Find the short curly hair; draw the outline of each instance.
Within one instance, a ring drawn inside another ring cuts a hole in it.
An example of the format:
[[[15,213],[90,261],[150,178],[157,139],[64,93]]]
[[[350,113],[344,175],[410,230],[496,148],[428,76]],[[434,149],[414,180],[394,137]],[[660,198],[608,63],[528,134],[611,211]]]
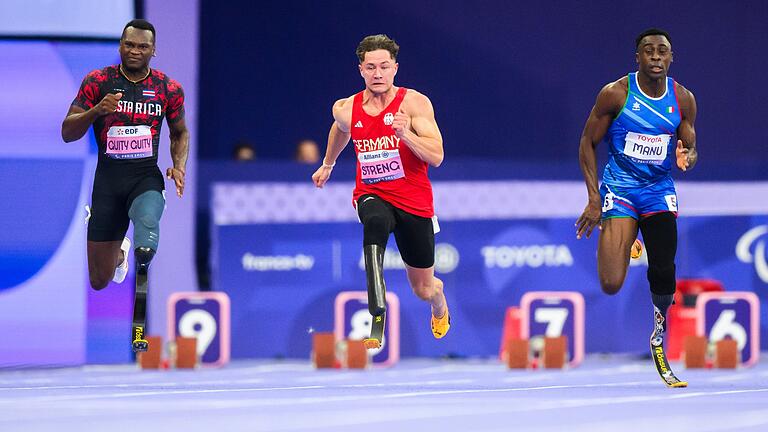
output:
[[[364,61],[365,53],[381,49],[387,50],[390,54],[392,59],[396,61],[396,58],[399,51],[399,46],[395,41],[384,34],[366,36],[359,44],[356,51],[360,64]]]

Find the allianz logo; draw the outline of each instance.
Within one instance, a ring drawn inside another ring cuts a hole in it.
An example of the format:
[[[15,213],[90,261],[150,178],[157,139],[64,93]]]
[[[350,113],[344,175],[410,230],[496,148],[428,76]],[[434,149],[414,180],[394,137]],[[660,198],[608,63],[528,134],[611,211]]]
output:
[[[766,259],[766,243],[768,243],[768,236],[764,236],[768,233],[768,225],[760,225],[749,230],[740,237],[736,244],[735,253],[740,262],[747,263],[753,263],[757,274],[763,282],[768,283],[768,263]]]
[[[276,271],[291,271],[295,270],[302,271],[308,271],[313,268],[315,261],[315,257],[302,254],[290,255],[275,255],[257,256],[250,253],[245,253],[242,258],[242,266],[245,271],[255,271],[259,272]]]
[[[486,246],[481,249],[481,253],[484,259],[484,264],[486,268],[531,267],[531,268],[546,267],[573,266],[574,260],[571,251],[565,244],[545,244],[543,245],[507,246]]]
[[[458,251],[453,245],[446,243],[437,243],[435,246],[435,272],[443,274],[453,272],[458,266],[460,259],[460,255]],[[383,264],[384,270],[395,269],[404,269],[405,265],[397,250],[387,249],[385,251]],[[358,264],[360,270],[365,271],[364,256],[362,252]]]

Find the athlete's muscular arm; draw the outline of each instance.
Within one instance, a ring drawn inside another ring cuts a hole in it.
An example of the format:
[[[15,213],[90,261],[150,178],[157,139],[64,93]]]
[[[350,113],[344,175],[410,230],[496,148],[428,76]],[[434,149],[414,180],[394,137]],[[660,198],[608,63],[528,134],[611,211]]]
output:
[[[392,126],[396,136],[404,142],[416,156],[430,165],[436,167],[440,165],[444,158],[443,140],[435,119],[433,106],[427,97],[415,91],[409,91],[399,111],[395,116]]]
[[[352,113],[353,97],[339,100],[334,104],[332,109],[334,120],[329,133],[326,153],[321,165],[311,177],[317,188],[322,188],[329,178],[338,157],[350,140],[351,134],[350,130]]]
[[[589,238],[595,226],[599,224],[601,216],[601,199],[598,187],[598,180],[596,156],[595,149],[604,137],[611,123],[621,108],[627,95],[626,78],[606,85],[600,92],[587,120],[580,140],[579,151],[580,166],[585,180],[588,194],[588,202],[582,214],[576,221],[577,233],[579,240],[584,234]]]
[[[167,168],[166,174],[168,179],[173,179],[176,187],[177,196],[182,197],[184,192],[186,163],[188,158],[189,148],[189,132],[186,126],[184,117],[180,117],[174,122],[169,122],[168,124],[170,131],[170,151],[173,164],[173,168]]]
[[[119,101],[122,96],[122,92],[115,94],[108,94],[97,104],[88,110],[86,110],[76,105],[71,106],[62,124],[61,134],[64,141],[69,142],[75,141],[83,137],[95,120],[104,115],[110,114],[116,111]]]
[[[696,134],[694,125],[697,112],[697,107],[694,94],[681,85],[677,84],[675,88],[678,98],[681,115],[681,122],[677,130],[678,141],[676,151],[677,166],[683,171],[693,168],[698,160],[698,155],[696,145]]]

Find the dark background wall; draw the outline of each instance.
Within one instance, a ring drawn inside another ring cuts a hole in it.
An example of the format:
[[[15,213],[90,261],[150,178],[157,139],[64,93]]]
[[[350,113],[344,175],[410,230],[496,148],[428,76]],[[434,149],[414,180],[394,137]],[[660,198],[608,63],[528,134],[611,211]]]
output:
[[[296,141],[304,136],[316,139],[324,147],[331,116],[331,103],[363,89],[354,51],[362,36],[385,32],[401,45],[396,84],[417,89],[431,97],[445,141],[447,159],[464,157],[524,161],[576,161],[579,135],[598,91],[606,83],[634,70],[634,37],[647,27],[656,26],[670,31],[675,58],[670,74],[695,93],[699,106],[697,129],[702,159],[752,168],[768,161],[768,132],[764,126],[768,93],[761,81],[768,64],[766,57],[768,2],[654,2],[650,1],[528,2],[494,0],[478,2],[443,1],[387,2],[202,2],[201,21],[200,105],[199,156],[204,159],[227,159],[235,142],[243,138],[255,143],[259,159],[290,158]]]

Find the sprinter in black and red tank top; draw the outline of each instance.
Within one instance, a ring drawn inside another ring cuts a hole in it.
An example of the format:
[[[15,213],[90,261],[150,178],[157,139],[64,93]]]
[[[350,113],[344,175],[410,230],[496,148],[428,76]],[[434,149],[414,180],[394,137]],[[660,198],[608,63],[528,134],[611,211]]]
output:
[[[173,180],[178,198],[183,195],[189,144],[189,133],[185,123],[184,94],[180,84],[163,73],[148,66],[155,53],[155,28],[151,23],[137,18],[124,26],[119,46],[120,64],[93,71],[86,76],[62,124],[62,137],[65,142],[79,140],[92,126],[98,146],[98,160],[94,179],[88,226],[87,253],[90,285],[96,290],[104,289],[110,281],[120,283],[126,278],[131,241],[125,235],[131,221],[134,226],[134,255],[136,259],[137,283],[136,304],[134,308],[134,331],[134,350],[146,350],[146,342],[142,336],[146,296],[140,296],[148,284],[140,282],[139,274],[145,276],[159,243],[159,225],[165,204],[163,175],[157,165],[161,124],[164,118],[169,126],[173,166],[166,169],[167,178]]]
[[[394,86],[393,81],[398,69],[396,57],[400,47],[386,35],[372,35],[363,39],[357,49],[360,73],[365,82],[365,89],[357,94],[337,101],[333,107],[334,122],[331,128],[325,157],[322,165],[311,177],[319,189],[328,181],[337,158],[351,139],[357,156],[355,188],[353,192],[353,202],[364,229],[363,244],[370,313],[374,317],[371,338],[365,340],[367,348],[380,347],[386,306],[383,273],[383,257],[390,232],[394,234],[412,288],[417,296],[431,305],[431,330],[437,339],[444,337],[451,325],[442,281],[434,276],[434,235],[438,230],[434,211],[431,185],[427,175],[428,166],[440,166],[444,156],[442,139],[430,100],[424,95],[414,90]]]

